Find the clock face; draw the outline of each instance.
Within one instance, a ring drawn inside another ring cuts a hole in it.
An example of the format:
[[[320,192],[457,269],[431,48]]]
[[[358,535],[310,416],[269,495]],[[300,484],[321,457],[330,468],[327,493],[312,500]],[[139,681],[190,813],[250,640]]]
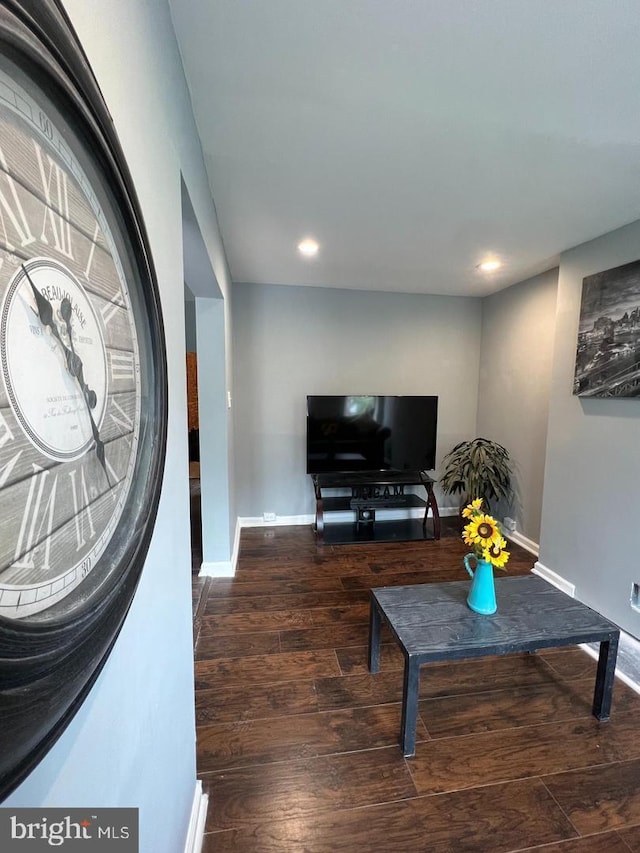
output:
[[[0,721],[0,800],[30,772],[75,714],[109,654],[132,601],[150,541],[160,495],[166,438],[166,359],[159,298],[145,232],[131,180],[108,111],[59,0],[14,0],[0,5]]]
[[[106,349],[101,326],[89,295],[69,270],[53,258],[39,258],[22,262],[5,291],[4,305],[0,307],[0,361],[10,407],[26,436],[36,449],[53,460],[62,461],[81,458],[89,451],[94,441],[92,427],[102,425],[108,396]],[[77,367],[75,356],[83,365],[82,384]],[[40,307],[49,322],[45,323],[40,314]],[[47,303],[52,309],[49,317]]]
[[[0,359],[4,386],[0,401],[0,517],[4,518],[0,552],[0,615],[16,619],[42,614],[69,598],[83,580],[96,569],[118,525],[131,487],[141,418],[141,387],[138,337],[124,267],[95,184],[91,183],[78,158],[82,147],[69,130],[60,131],[56,114],[16,72],[0,68],[0,344]]]

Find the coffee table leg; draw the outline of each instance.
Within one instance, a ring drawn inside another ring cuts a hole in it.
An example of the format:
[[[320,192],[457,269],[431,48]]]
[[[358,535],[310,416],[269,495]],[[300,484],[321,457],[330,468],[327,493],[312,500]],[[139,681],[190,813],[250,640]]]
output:
[[[607,721],[610,716],[611,703],[619,638],[619,634],[615,634],[610,640],[601,642],[597,671],[592,713],[599,721]]]
[[[370,673],[375,673],[379,672],[380,642],[381,614],[374,600],[371,598],[370,611],[369,638],[368,659]]]
[[[401,743],[404,756],[409,758],[415,754],[415,748],[419,686],[419,665],[415,656],[405,655],[401,732]]]

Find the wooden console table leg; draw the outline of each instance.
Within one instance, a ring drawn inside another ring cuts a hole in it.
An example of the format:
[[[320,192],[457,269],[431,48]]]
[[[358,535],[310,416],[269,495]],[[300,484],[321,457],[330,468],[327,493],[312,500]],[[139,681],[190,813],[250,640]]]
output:
[[[608,640],[600,642],[600,648],[592,713],[598,720],[605,721],[609,719],[610,713],[619,638],[619,633]]]
[[[426,526],[429,509],[431,509],[433,518],[434,532],[434,539],[439,540],[441,536],[441,532],[439,512],[435,495],[433,490],[433,486],[430,483],[425,485],[427,492],[427,503],[423,523],[423,528],[426,536]]]

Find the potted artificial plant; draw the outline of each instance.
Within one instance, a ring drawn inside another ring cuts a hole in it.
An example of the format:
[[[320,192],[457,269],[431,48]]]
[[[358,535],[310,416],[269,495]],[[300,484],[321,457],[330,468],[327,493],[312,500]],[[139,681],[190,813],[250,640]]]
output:
[[[443,459],[444,469],[439,481],[440,488],[447,494],[462,494],[462,506],[469,504],[472,500],[479,497],[483,499],[484,510],[490,509],[490,500],[511,499],[513,493],[512,484],[512,468],[509,453],[501,444],[482,438],[476,438],[472,440],[460,442]]]

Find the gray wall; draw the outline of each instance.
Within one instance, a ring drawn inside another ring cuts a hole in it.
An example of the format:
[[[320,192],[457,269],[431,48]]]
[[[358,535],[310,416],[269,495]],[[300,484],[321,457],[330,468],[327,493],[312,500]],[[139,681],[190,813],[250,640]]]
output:
[[[233,306],[236,474],[238,516],[255,517],[269,511],[288,516],[314,512],[312,484],[305,471],[306,394],[435,394],[439,396],[438,461],[457,441],[475,435],[481,326],[481,301],[468,298],[393,294],[300,287],[233,284]],[[439,497],[440,505],[451,505],[453,499]]]
[[[640,637],[640,614],[631,610],[629,602],[632,581],[640,581],[637,519],[640,513],[640,400],[580,399],[572,394],[578,321],[583,277],[638,259],[640,255],[640,221],[567,252],[561,257],[543,504],[540,563],[575,584],[577,597],[596,608],[634,636]]]
[[[516,495],[513,506],[500,508],[516,518],[519,532],[537,544],[540,539],[540,526],[555,323],[558,273],[555,269],[483,299],[483,312],[477,428],[478,435],[497,441],[508,449],[514,464]]]

